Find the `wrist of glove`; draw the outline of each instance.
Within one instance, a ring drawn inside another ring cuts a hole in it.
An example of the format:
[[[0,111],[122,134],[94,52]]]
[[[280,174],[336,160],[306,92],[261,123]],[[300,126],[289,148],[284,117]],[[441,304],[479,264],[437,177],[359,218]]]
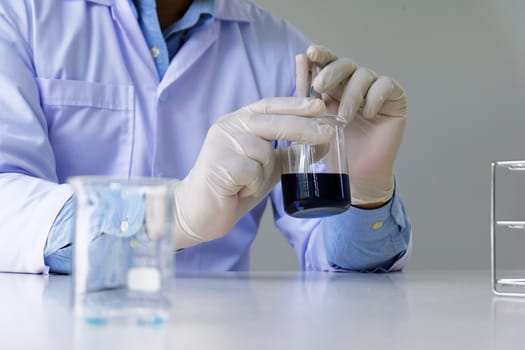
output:
[[[333,126],[319,124],[315,118],[325,114],[325,106],[322,101],[291,97],[264,99],[241,109],[222,118],[209,129],[197,160],[187,177],[175,185],[175,245],[178,249],[219,238],[228,233],[241,217],[256,205],[267,195],[280,179],[282,162],[281,151],[273,147],[271,140],[287,140],[315,144],[327,143],[334,133]]]
[[[355,178],[351,179],[351,203],[353,206],[370,208],[374,207],[378,207],[389,201],[393,195],[394,189],[394,178],[392,175],[390,178],[383,181],[371,181],[367,179],[360,180]]]

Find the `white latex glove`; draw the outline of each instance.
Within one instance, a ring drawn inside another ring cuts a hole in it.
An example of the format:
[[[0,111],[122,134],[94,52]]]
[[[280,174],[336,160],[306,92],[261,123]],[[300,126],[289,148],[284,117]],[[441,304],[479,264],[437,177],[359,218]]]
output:
[[[224,117],[212,126],[209,130],[195,165],[185,179],[175,186],[175,207],[176,217],[175,248],[179,249],[221,237],[230,231],[235,223],[266,196],[281,178],[281,152],[273,147],[271,140],[287,140],[315,144],[326,143],[334,134],[333,127],[326,125],[320,125],[315,118],[303,118],[321,116],[326,113],[323,101],[289,97],[264,99],[230,114]]]
[[[345,128],[345,134],[353,206],[374,207],[384,204],[391,198],[394,188],[393,166],[402,139],[408,112],[407,98],[404,90],[394,79],[384,76],[380,76],[371,70],[357,65],[348,58],[339,58],[331,51],[324,47],[315,45],[309,47],[306,55],[297,55],[296,60],[296,90],[303,95],[308,89],[308,70],[317,67],[321,69],[312,83],[314,90],[320,94],[326,105],[328,113],[342,115],[349,121]]]

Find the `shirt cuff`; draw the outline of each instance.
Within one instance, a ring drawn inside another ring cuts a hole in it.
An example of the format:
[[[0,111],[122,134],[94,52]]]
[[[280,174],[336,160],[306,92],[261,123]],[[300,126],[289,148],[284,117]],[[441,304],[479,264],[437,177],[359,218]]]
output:
[[[102,235],[121,237],[133,236],[142,230],[145,214],[144,193],[139,190],[124,190],[107,188],[99,192],[97,198],[97,209],[91,217],[92,229],[89,233],[89,242],[93,242]],[[44,253],[44,261],[52,273],[70,273],[72,269],[71,255],[75,223],[75,201],[72,196],[65,204],[58,215],[49,232],[47,243]],[[99,259],[103,259],[104,255],[101,251]]]
[[[387,271],[405,254],[409,245],[411,226],[396,188],[392,199],[382,207],[375,209],[361,209],[353,206],[346,212],[336,216],[328,218],[322,221],[323,238],[326,258],[330,266],[337,270],[366,271]]]
[[[49,271],[52,273],[65,274],[70,274],[72,270],[72,266],[71,262],[72,258],[72,245],[67,245],[69,246],[64,247],[49,255],[44,257],[45,264],[49,267]]]
[[[72,238],[75,220],[74,215],[75,204],[74,203],[73,197],[70,197],[64,205],[57,216],[49,232],[44,254],[44,258],[48,257],[62,248],[72,243]]]

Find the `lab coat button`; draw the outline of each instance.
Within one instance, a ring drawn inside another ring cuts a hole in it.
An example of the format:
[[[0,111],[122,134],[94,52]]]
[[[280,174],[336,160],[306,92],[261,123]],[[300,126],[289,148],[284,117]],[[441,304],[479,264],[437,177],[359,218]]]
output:
[[[372,226],[373,229],[376,230],[380,229],[383,226],[384,222],[382,221],[377,221],[373,223]]]
[[[125,233],[125,231],[126,233],[129,227],[129,222],[127,221],[122,221],[120,227],[121,232]]]
[[[160,52],[160,51],[157,47],[153,46],[150,50],[150,52],[153,58],[157,58],[159,56]]]

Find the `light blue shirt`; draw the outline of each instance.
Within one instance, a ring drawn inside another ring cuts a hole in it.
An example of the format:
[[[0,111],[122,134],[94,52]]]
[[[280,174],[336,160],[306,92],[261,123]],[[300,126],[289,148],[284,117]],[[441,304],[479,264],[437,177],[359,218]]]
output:
[[[70,187],[64,183],[69,176],[80,175],[146,176],[184,178],[194,163],[209,127],[221,116],[264,97],[294,95],[294,56],[305,51],[309,42],[289,24],[242,0],[215,0],[213,18],[196,14],[207,12],[192,6],[183,18],[166,31],[167,44],[162,45],[156,13],[150,11],[151,17],[140,17],[127,0],[90,0],[42,2],[38,0],[10,2],[0,8],[0,56],[5,58],[0,70],[0,167],[0,271],[46,272],[49,266],[51,271],[69,272],[71,264],[71,247],[74,213]],[[396,270],[403,267],[410,250],[411,227],[397,191],[391,201],[381,208],[372,210],[352,208],[345,213],[328,219],[300,220],[284,214],[281,188],[277,185],[268,198],[272,201],[276,224],[296,252],[302,269],[327,270]],[[177,270],[196,271],[245,270],[249,268],[249,251],[266,204],[266,199],[244,216],[226,237],[189,248],[176,254]],[[189,28],[176,55],[170,53],[170,35],[178,31],[177,26],[184,30]],[[187,18],[198,18],[198,27],[180,25]],[[161,51],[155,59],[151,54],[152,45]],[[385,223],[378,230],[372,228],[377,221]],[[167,68],[162,57],[169,57]]]

